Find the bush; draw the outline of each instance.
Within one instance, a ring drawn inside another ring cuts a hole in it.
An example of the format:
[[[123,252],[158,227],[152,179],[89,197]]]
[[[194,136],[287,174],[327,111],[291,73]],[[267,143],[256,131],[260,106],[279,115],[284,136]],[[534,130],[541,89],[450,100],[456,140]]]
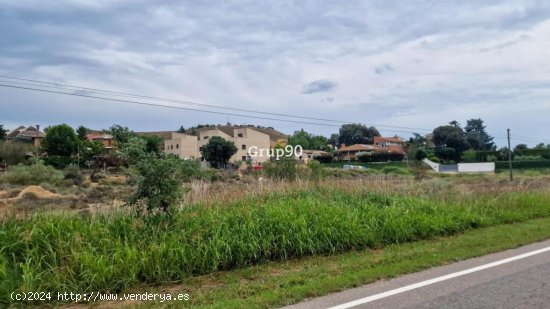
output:
[[[314,157],[316,158],[313,158],[323,164],[330,163],[333,161],[334,157],[333,155],[329,154],[321,154]]]
[[[399,167],[391,166],[387,166],[382,169],[382,172],[385,174],[407,175],[411,174],[410,173],[410,171],[408,169]]]
[[[537,161],[513,161],[512,164],[513,168],[519,169],[538,168],[550,168],[550,160],[541,160]],[[495,162],[495,165],[496,169],[508,169],[509,165],[508,166],[509,163],[505,161],[497,161],[499,162]]]
[[[323,178],[324,174],[324,171],[322,166],[320,162],[316,160],[312,160],[307,163],[307,168],[309,169],[310,175],[312,179],[319,179]]]
[[[41,162],[31,165],[19,165],[11,167],[7,172],[0,177],[0,182],[22,185],[38,185],[42,183],[60,184],[64,177],[62,173],[50,166],[45,165]]]
[[[83,181],[83,177],[82,176],[79,172],[78,167],[75,165],[69,165],[64,172],[64,179],[67,179],[71,180],[74,185],[81,185]]]
[[[76,164],[76,160],[75,160],[71,157],[52,156],[49,156],[41,158],[43,160],[44,164],[51,166],[57,169],[63,169],[69,166],[69,165]]]
[[[298,177],[298,161],[293,158],[284,157],[279,160],[267,162],[263,164],[263,173],[268,177],[272,179],[279,180],[296,180]]]
[[[418,149],[414,154],[415,160],[420,161],[428,157],[428,152],[424,149]]]
[[[0,142],[0,163],[10,165],[14,165],[18,164],[23,163],[30,157],[35,149],[32,144],[28,143],[20,142]]]
[[[379,162],[398,161],[402,161],[404,158],[405,154],[401,152],[393,151],[376,151],[374,152],[370,152],[358,154],[356,155],[356,159],[360,162]]]

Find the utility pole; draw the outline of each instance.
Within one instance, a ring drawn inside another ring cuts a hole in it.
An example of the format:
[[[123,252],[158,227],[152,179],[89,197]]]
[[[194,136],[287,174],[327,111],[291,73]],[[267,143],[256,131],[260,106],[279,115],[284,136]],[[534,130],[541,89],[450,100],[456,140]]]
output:
[[[39,140],[40,125],[37,124],[36,127],[36,137],[35,144],[37,148],[37,160],[40,160],[40,144],[39,146],[40,138]]]
[[[512,160],[512,153],[510,139],[510,130],[508,127],[507,132],[508,148],[508,152],[509,170],[509,177],[510,181],[513,181],[513,177]]]

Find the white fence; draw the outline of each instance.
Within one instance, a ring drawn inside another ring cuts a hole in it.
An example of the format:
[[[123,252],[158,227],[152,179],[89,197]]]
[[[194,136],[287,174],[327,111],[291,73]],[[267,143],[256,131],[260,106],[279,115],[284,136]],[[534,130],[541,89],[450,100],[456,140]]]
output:
[[[441,165],[428,159],[424,159],[423,162],[431,167],[435,171],[439,173],[457,173],[455,172],[462,173],[495,173],[495,162],[475,163],[461,163],[454,165]]]

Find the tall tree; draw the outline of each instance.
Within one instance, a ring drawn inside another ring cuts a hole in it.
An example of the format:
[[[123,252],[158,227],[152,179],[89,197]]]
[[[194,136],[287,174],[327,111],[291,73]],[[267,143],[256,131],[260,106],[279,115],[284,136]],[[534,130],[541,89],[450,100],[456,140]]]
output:
[[[181,127],[176,131],[179,133],[186,133],[186,131],[184,127],[183,126],[179,126]]]
[[[489,135],[486,131],[486,126],[484,126],[483,120],[478,118],[479,119],[473,119],[467,120],[467,123],[464,129],[465,130],[467,139],[473,149],[478,150],[491,150],[495,149],[494,138]]]
[[[208,143],[200,148],[201,153],[204,159],[211,164],[211,166],[219,168],[226,164],[229,160],[237,151],[237,149],[235,145],[232,141],[228,141],[219,136],[215,136],[210,139]]]
[[[133,131],[129,130],[128,127],[124,127],[115,124],[109,128],[109,132],[113,137],[118,145],[119,146],[128,142],[130,138],[136,135]]]
[[[47,131],[47,135],[43,138],[41,142],[41,149],[51,156],[55,156],[68,157],[76,153],[79,142],[78,138],[73,128],[66,124],[57,125],[49,127]]]
[[[348,145],[357,144],[372,144],[375,136],[380,136],[379,132],[376,128],[372,126],[368,127],[364,125],[360,124],[343,124],[339,131],[339,143]]]
[[[0,125],[0,140],[4,140],[5,139],[7,134],[7,130],[5,129],[4,129],[3,125]]]
[[[413,133],[413,138],[412,136],[409,140],[409,144],[414,145],[419,147],[426,146],[427,141],[426,137],[418,133]]]
[[[296,146],[299,145],[305,149],[311,149],[310,145],[310,141],[312,136],[307,132],[302,129],[298,131],[295,131],[293,135],[289,138],[288,143],[288,145]]]
[[[76,133],[79,139],[83,141],[86,140],[86,137],[90,130],[87,128],[83,126],[79,126],[76,131]]]
[[[453,161],[459,161],[461,156],[464,151],[471,147],[466,140],[464,131],[460,127],[451,125],[437,127],[433,132],[433,141],[436,147],[441,147],[450,148],[454,149]],[[446,161],[450,156],[450,151],[444,150]]]
[[[461,126],[459,122],[455,120],[454,120],[450,122],[449,121],[449,125],[453,126],[454,127],[460,128]]]

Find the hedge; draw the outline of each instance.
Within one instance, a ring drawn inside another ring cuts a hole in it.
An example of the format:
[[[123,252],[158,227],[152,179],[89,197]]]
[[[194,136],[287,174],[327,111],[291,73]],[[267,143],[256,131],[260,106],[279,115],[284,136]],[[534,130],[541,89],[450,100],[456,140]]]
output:
[[[512,164],[513,168],[519,169],[540,168],[550,168],[550,160],[536,160],[531,161],[512,161]],[[509,167],[509,163],[506,161],[497,161],[499,162],[495,162],[495,165],[496,169],[506,169]]]

